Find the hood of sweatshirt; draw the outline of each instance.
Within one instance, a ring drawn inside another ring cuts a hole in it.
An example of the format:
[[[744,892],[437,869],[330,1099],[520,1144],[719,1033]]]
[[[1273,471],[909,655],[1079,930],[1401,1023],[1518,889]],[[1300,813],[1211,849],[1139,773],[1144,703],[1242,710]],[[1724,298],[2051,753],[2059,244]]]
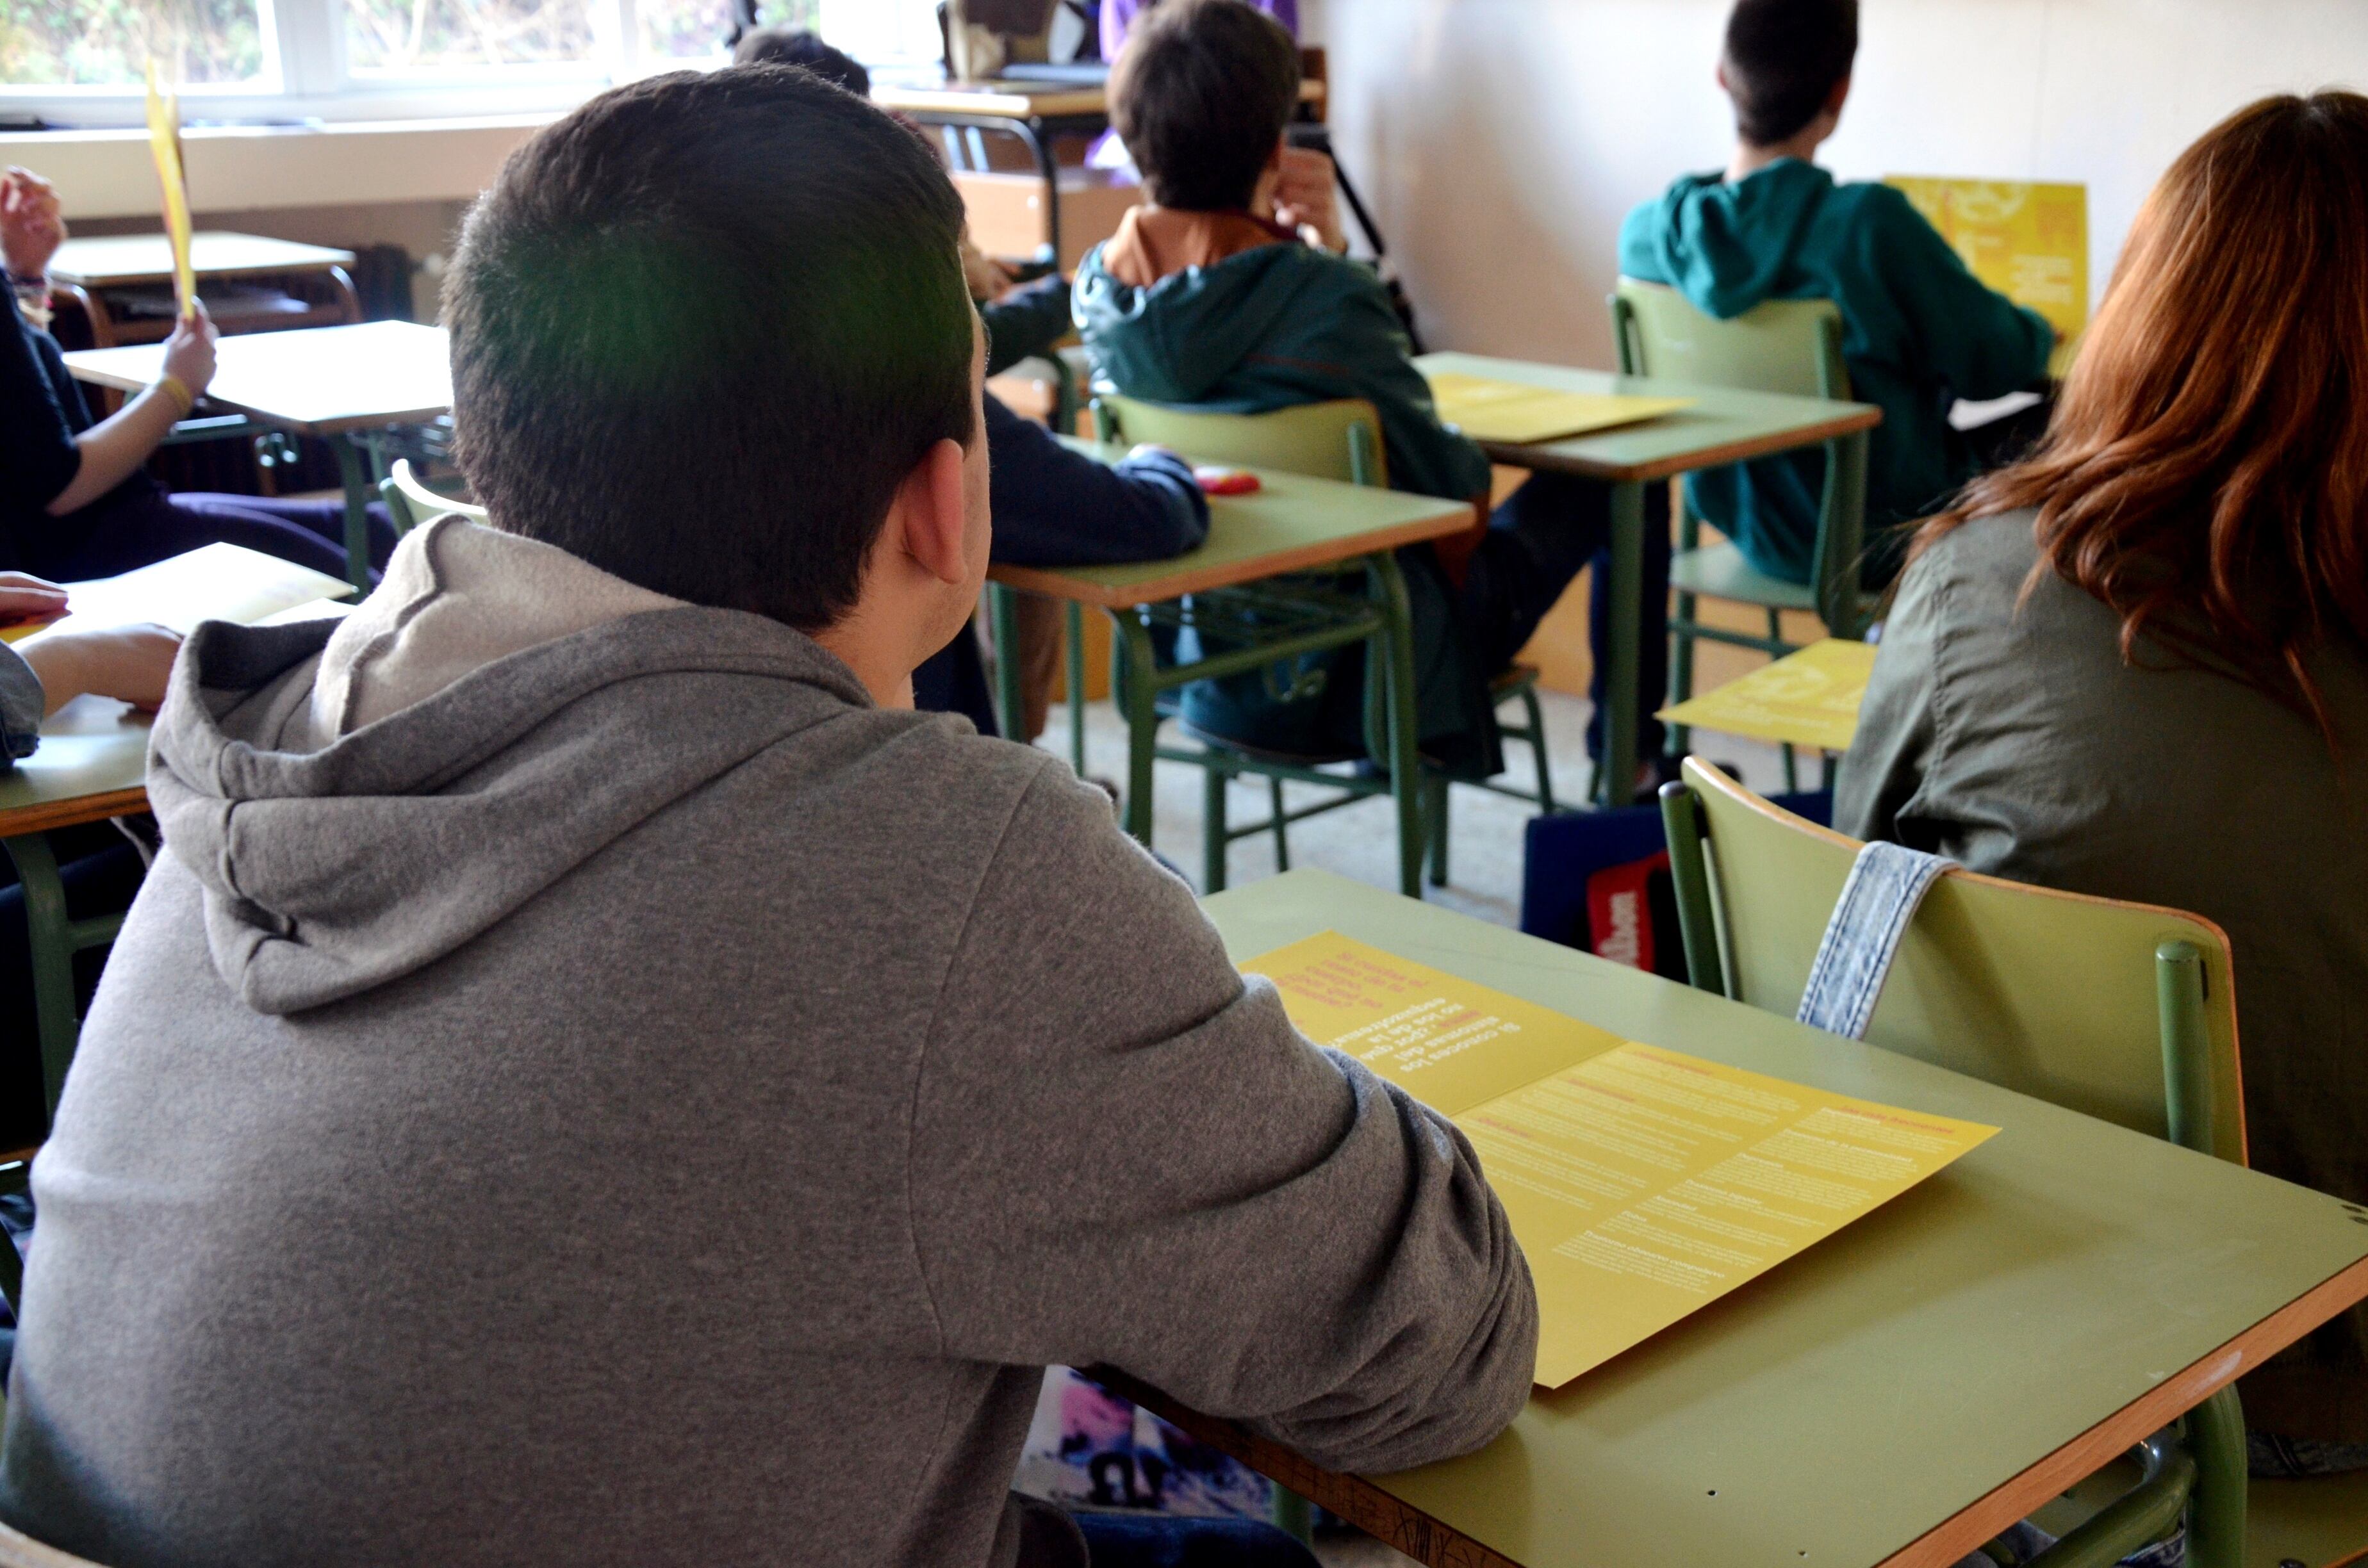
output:
[[[450,954],[675,801],[789,737],[854,716],[928,723],[943,718],[878,714],[854,673],[805,635],[751,613],[684,606],[627,612],[507,652],[480,617],[448,616],[444,634],[372,675],[351,660],[335,708],[372,709],[399,676],[408,700],[339,733],[314,730],[315,694],[338,683],[324,652],[334,627],[324,620],[259,629],[207,623],[186,643],[151,737],[149,793],[169,853],[201,882],[210,956],[235,994],[258,1012],[284,1015],[358,995]],[[470,641],[489,658],[470,667],[450,656],[454,641]],[[435,626],[433,612],[410,618],[413,628]]]
[[[1287,354],[1302,336],[1338,319],[1353,290],[1372,288],[1371,278],[1329,254],[1300,244],[1268,244],[1206,266],[1189,266],[1144,287],[1123,282],[1106,264],[1103,245],[1087,254],[1077,272],[1072,312],[1101,376],[1138,398],[1158,403],[1189,403],[1209,401],[1212,389],[1254,355]]]
[[[1823,201],[1835,187],[1831,175],[1813,164],[1786,157],[1731,185],[1718,172],[1680,176],[1664,194],[1644,231],[1660,273],[1701,310],[1719,319],[1729,319],[1776,295]]]

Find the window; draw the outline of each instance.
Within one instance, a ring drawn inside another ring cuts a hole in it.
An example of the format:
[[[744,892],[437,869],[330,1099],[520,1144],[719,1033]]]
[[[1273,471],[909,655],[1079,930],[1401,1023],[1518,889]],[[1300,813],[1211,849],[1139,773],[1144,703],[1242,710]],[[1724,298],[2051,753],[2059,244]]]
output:
[[[663,70],[723,63],[727,55],[734,0],[0,0],[0,109],[68,127],[139,125],[145,68],[151,59],[181,93],[190,120],[367,119],[564,109],[598,86]],[[939,48],[934,0],[758,0],[754,11],[760,24],[812,27],[859,58],[880,62],[934,59]]]
[[[81,87],[142,87],[150,59],[176,81],[200,85],[257,83],[274,73],[269,18],[260,0],[0,0],[0,83]]]
[[[583,66],[596,62],[598,53],[591,0],[344,0],[344,41],[347,67],[357,79],[373,76],[470,74],[524,67]]]

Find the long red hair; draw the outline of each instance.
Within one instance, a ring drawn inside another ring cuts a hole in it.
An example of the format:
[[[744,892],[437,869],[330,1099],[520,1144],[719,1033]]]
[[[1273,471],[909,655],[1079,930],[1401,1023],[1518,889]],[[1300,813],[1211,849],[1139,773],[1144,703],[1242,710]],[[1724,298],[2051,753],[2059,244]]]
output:
[[[2145,202],[2043,439],[2027,459],[1978,479],[1918,534],[1918,551],[1970,518],[2036,507],[2034,585],[2049,570],[2086,590],[2120,615],[2122,656],[2132,662],[2141,634],[2181,661],[2218,667],[2313,719],[2333,745],[2335,733],[2305,660],[2332,637],[2368,646],[2368,97],[2330,91],[2261,99],[2225,119],[2180,154]]]

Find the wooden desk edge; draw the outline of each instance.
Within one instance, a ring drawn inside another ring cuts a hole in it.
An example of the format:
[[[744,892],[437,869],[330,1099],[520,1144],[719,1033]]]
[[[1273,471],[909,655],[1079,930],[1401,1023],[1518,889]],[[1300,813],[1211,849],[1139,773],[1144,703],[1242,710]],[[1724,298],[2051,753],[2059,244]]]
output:
[[[33,804],[0,812],[0,838],[15,837],[80,825],[147,811],[149,804],[143,784],[126,789]]]
[[[2118,1455],[2317,1326],[2368,1297],[2368,1259],[2362,1259],[2211,1352],[1875,1565],[1879,1568],[1945,1568],[2109,1463]],[[1520,1564],[1365,1480],[1320,1468],[1281,1445],[1257,1437],[1232,1421],[1205,1416],[1126,1377],[1098,1369],[1090,1374],[1188,1432],[1340,1517],[1395,1550],[1434,1568],[1525,1568]]]
[[[1869,404],[1853,413],[1800,429],[1743,439],[1668,459],[1636,464],[1615,464],[1557,457],[1551,449],[1555,443],[1523,444],[1492,441],[1478,443],[1493,462],[1533,471],[1565,472],[1616,483],[1646,483],[1818,444],[1839,437],[1873,428],[1881,423],[1881,410]]]
[[[1461,532],[1473,526],[1471,508],[1460,506],[1453,511],[1392,526],[1356,537],[1347,551],[1335,548],[1336,541],[1300,546],[1249,559],[1184,571],[1133,585],[1111,586],[1080,581],[1059,569],[1001,565],[990,568],[990,580],[1011,587],[1110,609],[1121,609],[1168,601],[1193,593],[1258,581],[1295,571],[1338,562]]]

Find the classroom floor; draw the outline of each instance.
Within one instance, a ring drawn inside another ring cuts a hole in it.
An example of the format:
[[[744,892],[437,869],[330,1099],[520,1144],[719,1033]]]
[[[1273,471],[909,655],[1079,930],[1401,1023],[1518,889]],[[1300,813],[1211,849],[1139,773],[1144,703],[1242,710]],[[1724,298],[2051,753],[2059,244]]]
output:
[[[1427,892],[1432,903],[1508,927],[1519,924],[1525,825],[1534,810],[1530,804],[1475,788],[1452,790],[1450,884]],[[1291,827],[1292,865],[1320,867],[1380,887],[1397,886],[1396,845],[1392,803],[1381,796]],[[1154,846],[1197,885],[1201,866],[1201,772],[1189,764],[1156,764]],[[1542,691],[1555,793],[1576,804],[1582,797],[1588,775],[1584,740],[1590,707],[1585,699]],[[1776,746],[1702,733],[1695,745],[1706,756],[1739,767],[1746,784],[1765,794],[1782,789],[1781,761]],[[1126,774],[1126,729],[1111,704],[1104,701],[1087,705],[1087,771],[1105,780],[1122,780]],[[1273,840],[1264,835],[1235,844],[1228,875],[1236,887],[1275,873]],[[1266,813],[1265,781],[1236,780],[1227,812],[1235,824],[1260,820]],[[1037,743],[1066,756],[1068,740],[1066,710],[1056,704],[1047,733]],[[1507,745],[1510,778],[1524,785],[1533,777],[1527,748],[1517,741]],[[1294,807],[1319,798],[1315,787],[1289,784],[1285,800]],[[1815,779],[1815,763],[1803,760],[1804,782]]]

